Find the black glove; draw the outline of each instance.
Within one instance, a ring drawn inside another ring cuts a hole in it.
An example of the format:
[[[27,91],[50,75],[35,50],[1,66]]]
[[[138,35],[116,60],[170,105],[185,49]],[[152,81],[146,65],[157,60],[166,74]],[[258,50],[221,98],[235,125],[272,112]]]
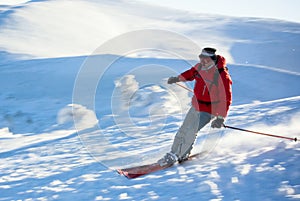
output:
[[[180,81],[179,78],[180,77],[170,77],[167,82],[168,84],[172,84]]]
[[[223,122],[224,124],[224,118],[220,116],[219,116],[214,120],[212,121],[211,126],[213,128],[220,128],[224,126]]]

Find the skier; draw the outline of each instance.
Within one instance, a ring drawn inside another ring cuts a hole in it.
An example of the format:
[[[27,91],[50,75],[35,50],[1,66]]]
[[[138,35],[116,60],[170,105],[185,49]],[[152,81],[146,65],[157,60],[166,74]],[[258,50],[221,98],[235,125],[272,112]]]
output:
[[[176,77],[170,77],[168,80],[168,84],[172,84],[178,82],[192,81],[195,80],[194,93],[192,100],[192,106],[186,116],[182,125],[175,136],[172,147],[170,152],[165,155],[162,159],[158,160],[158,162],[161,166],[170,165],[176,162],[176,161],[181,162],[187,159],[193,147],[193,144],[196,138],[197,132],[212,120],[211,127],[214,128],[219,128],[223,127],[224,120],[227,115],[232,99],[232,91],[231,89],[232,81],[226,66],[225,57],[215,54],[216,50],[217,49],[208,47],[203,49],[199,56],[200,62],[198,63],[190,69],[182,73]]]

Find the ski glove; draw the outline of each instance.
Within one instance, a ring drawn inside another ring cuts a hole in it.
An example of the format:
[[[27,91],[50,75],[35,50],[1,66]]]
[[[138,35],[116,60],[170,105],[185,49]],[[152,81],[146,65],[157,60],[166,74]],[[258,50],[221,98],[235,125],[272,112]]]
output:
[[[180,81],[179,78],[180,77],[170,77],[167,82],[168,84],[172,84]]]
[[[223,117],[219,116],[214,120],[212,121],[211,126],[213,128],[219,128],[223,127],[224,119]]]

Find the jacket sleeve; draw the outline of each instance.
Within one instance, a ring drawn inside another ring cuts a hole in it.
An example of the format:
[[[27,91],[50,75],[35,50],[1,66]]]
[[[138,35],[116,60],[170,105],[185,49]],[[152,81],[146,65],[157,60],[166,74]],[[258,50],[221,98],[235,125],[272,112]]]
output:
[[[195,78],[196,73],[197,75],[197,71],[196,69],[197,65],[194,66],[190,69],[182,73],[178,76],[180,81],[193,81]]]
[[[217,105],[216,112],[218,116],[226,117],[230,106],[232,102],[232,90],[231,85],[232,87],[232,81],[228,72],[224,72],[220,74],[220,78],[218,87],[219,97],[220,102]]]

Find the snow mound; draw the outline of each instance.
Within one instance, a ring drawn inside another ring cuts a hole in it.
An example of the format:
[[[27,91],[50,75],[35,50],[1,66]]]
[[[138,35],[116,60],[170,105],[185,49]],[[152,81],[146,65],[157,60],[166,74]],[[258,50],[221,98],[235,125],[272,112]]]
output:
[[[81,105],[75,104],[70,104],[58,111],[57,119],[57,123],[60,125],[72,123],[74,121],[76,129],[81,130],[93,127],[98,123],[98,120],[95,113],[92,111]]]
[[[135,76],[133,75],[127,75],[117,80],[116,79],[115,84],[116,88],[120,90],[121,98],[123,105],[123,109],[126,109],[129,105],[130,100],[131,98],[138,89],[139,87],[139,83],[135,80]]]
[[[115,88],[112,100],[112,109],[115,122],[122,131],[123,132],[131,136],[139,137],[144,136],[153,135],[153,133],[158,133],[167,126],[174,117],[182,117],[184,113],[190,104],[190,99],[188,96],[188,92],[183,89],[165,84],[166,80],[162,81],[162,83],[148,83],[144,84],[137,81],[135,75],[128,74],[115,81]],[[138,135],[135,129],[139,130]]]
[[[121,78],[115,81],[115,87],[114,98],[118,104],[122,103],[122,108],[117,108],[124,110],[132,110],[132,108],[137,108],[145,110],[145,108],[150,108],[154,114],[161,114],[162,110],[164,110],[164,115],[167,111],[167,113],[176,113],[181,112],[189,107],[190,99],[186,90],[174,85],[167,85],[165,79],[160,82],[162,83],[144,84],[140,85],[136,79],[134,75],[126,75]],[[142,110],[133,111],[136,114]],[[154,109],[155,106],[158,109]]]
[[[6,128],[1,128],[0,131],[0,139],[7,138],[15,138],[21,136],[19,135],[15,135],[11,132],[10,132],[8,127],[4,127]]]

